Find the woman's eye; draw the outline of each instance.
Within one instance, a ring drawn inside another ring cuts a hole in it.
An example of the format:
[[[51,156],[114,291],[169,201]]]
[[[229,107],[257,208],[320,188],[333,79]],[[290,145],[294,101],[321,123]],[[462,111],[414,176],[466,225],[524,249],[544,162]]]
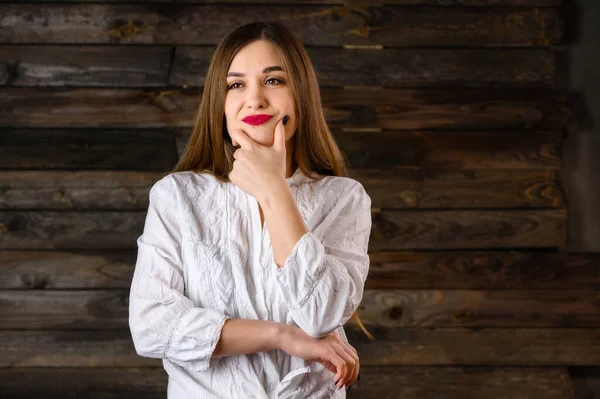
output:
[[[271,85],[274,84],[280,84],[284,83],[281,79],[277,78],[270,78],[268,79],[264,82]],[[228,91],[230,89],[234,89],[240,86],[235,86],[237,85],[241,85],[241,83],[239,82],[233,82],[235,83],[231,83],[228,87]],[[273,82],[274,83],[269,83],[269,82]]]

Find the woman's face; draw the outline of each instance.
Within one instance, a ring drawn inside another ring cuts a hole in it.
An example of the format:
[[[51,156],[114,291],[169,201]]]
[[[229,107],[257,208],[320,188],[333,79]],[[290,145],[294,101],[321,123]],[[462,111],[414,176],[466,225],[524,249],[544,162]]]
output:
[[[235,56],[228,71],[227,78],[227,92],[225,102],[225,111],[226,123],[228,131],[239,129],[244,131],[248,136],[261,145],[269,146],[273,145],[275,126],[286,114],[290,118],[285,126],[286,142],[293,136],[296,129],[295,110],[295,104],[287,72],[283,70],[282,60],[274,46],[266,40],[258,40],[243,47]],[[259,120],[243,119],[256,115],[267,115],[264,119],[270,118],[263,123]]]

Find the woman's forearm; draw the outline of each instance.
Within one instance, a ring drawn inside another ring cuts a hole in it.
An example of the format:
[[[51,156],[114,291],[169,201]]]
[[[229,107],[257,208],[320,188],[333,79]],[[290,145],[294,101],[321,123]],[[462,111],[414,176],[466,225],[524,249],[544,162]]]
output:
[[[266,320],[232,319],[228,319],[224,323],[219,340],[213,353],[213,357],[218,357],[240,355],[279,349],[281,337],[290,326],[284,324]]]
[[[267,228],[271,239],[273,254],[275,263],[279,268],[283,267],[286,260],[290,255],[299,240],[308,230],[299,210],[298,206],[290,188],[284,180],[281,184],[273,184],[270,192],[267,193],[258,201],[264,214]]]

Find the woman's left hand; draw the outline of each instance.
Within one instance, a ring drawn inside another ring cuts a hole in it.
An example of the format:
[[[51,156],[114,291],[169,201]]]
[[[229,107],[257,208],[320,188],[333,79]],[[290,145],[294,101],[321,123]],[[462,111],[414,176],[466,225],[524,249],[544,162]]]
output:
[[[229,174],[229,178],[231,182],[259,201],[272,189],[274,184],[281,182],[285,183],[286,173],[286,154],[285,131],[282,118],[277,124],[275,128],[273,145],[271,147],[262,145],[253,140],[241,130],[237,129],[229,132],[234,146],[238,143],[241,147],[236,150],[233,155],[234,157],[233,167]]]

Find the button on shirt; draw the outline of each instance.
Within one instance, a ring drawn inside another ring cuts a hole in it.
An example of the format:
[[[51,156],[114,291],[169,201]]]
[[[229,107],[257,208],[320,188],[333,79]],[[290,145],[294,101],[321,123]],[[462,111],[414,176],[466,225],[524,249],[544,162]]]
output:
[[[301,327],[308,335],[319,338],[335,330],[347,342],[343,327],[360,304],[369,267],[368,244],[371,228],[371,200],[360,183],[348,177],[328,176],[318,179],[309,178],[298,168],[287,181],[308,230],[299,240],[281,268],[276,265],[268,232],[268,221],[261,227],[258,201],[230,182],[220,182],[211,173],[187,171],[171,173],[154,184],[149,193],[149,206],[142,235],[137,239],[138,253],[130,292],[129,325],[136,351],[141,356],[161,359],[168,376],[167,396],[171,399],[196,398],[346,398],[345,388],[338,391],[333,381],[334,374],[319,363],[294,357],[279,349],[251,354],[212,358],[224,321],[230,318],[269,320]]]

